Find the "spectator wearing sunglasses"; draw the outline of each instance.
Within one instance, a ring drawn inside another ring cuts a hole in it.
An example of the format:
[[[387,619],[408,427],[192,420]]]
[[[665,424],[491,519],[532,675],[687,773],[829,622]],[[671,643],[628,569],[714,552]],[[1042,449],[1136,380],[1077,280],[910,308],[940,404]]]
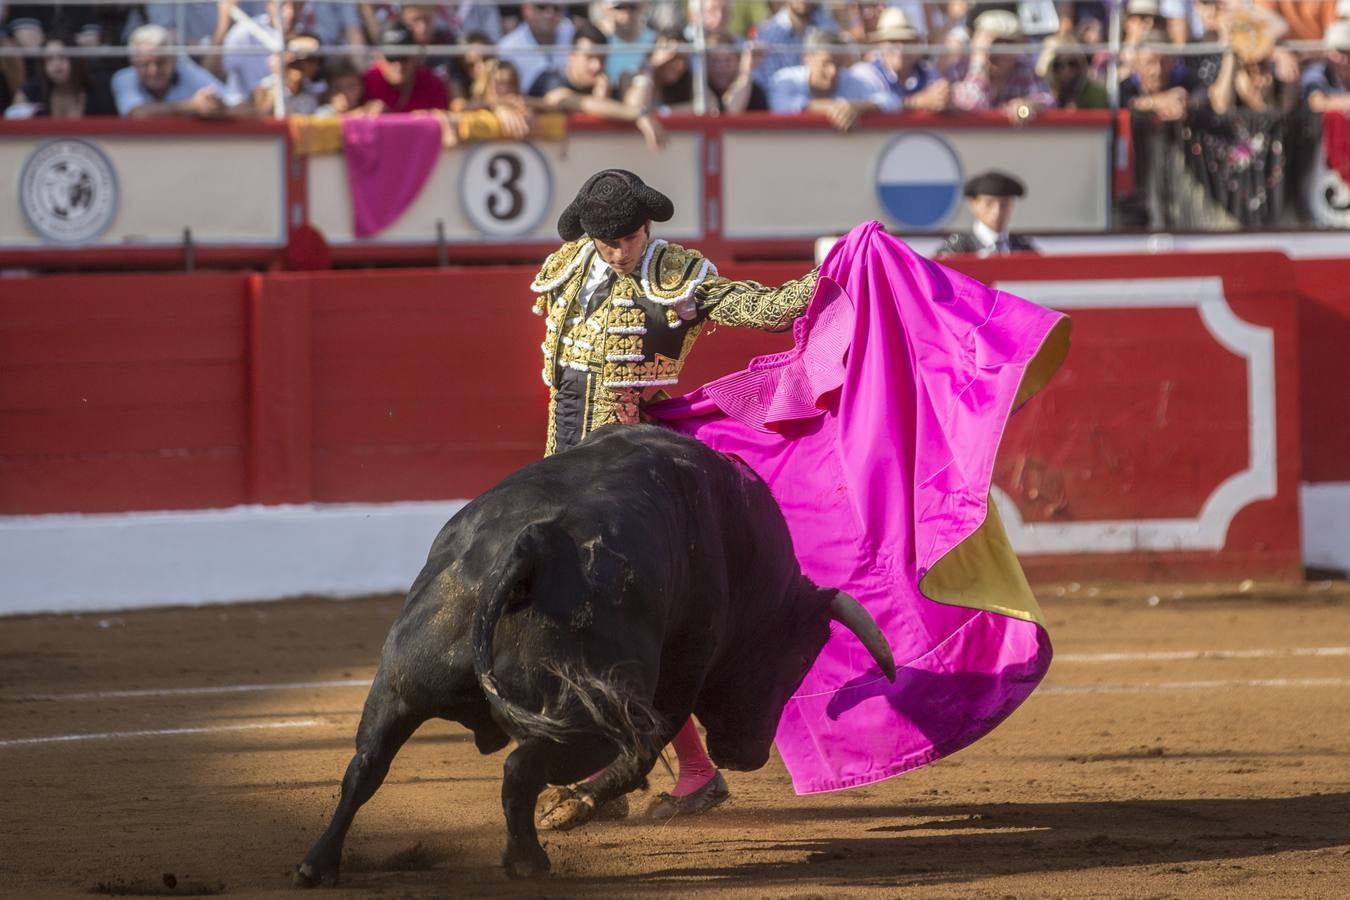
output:
[[[555,73],[563,70],[575,33],[575,26],[564,14],[563,7],[556,3],[525,3],[522,7],[523,21],[500,41],[497,49],[499,58],[511,63],[517,70],[526,95],[541,96],[543,89],[542,76],[551,71]]]
[[[1043,49],[1036,68],[1037,75],[1046,80],[1054,96],[1054,105],[1061,109],[1109,109],[1109,99],[1105,86],[1091,76],[1090,69],[1085,53],[1075,41],[1052,36],[1043,43]]]
[[[603,0],[604,13],[599,25],[600,30],[607,36],[610,50],[606,63],[606,72],[612,85],[623,87],[640,68],[656,37],[656,33],[647,25],[647,4],[636,0]]]
[[[975,20],[969,66],[964,75],[953,87],[953,107],[969,111],[1003,109],[1014,122],[1022,122],[1034,116],[1036,112],[1053,104],[1053,97],[1044,81],[1038,77],[1031,62],[1023,55],[998,51],[1000,47],[1021,44],[1023,39],[1017,16],[1010,12],[996,9],[981,13]]]
[[[387,26],[380,35],[378,43],[386,48],[377,58],[376,64],[364,74],[364,94],[367,106],[378,112],[401,113],[419,110],[446,110],[450,106],[447,85],[420,63],[416,40],[408,29],[400,24],[394,23]]]

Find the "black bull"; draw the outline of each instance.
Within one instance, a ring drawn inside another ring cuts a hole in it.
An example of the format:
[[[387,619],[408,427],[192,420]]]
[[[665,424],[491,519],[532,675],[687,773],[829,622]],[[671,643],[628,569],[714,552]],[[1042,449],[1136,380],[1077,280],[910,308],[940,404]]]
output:
[[[608,766],[603,776],[587,784],[586,799],[597,805],[642,786],[662,749],[692,713],[705,725],[710,756],[723,768],[753,770],[765,764],[782,710],[822,648],[836,619],[858,635],[888,678],[895,676],[890,651],[875,621],[848,595],[816,586],[802,574],[785,521],[767,486],[749,468],[689,438],[649,425],[601,429],[574,449],[528,465],[470,503],[442,529],[386,640],[332,821],[296,873],[297,884],[336,883],[344,837],[358,808],[376,792],[401,745],[430,717],[455,721],[472,730],[479,751],[490,754],[518,740],[505,762],[502,795],[508,835],[503,861],[512,876],[547,872],[549,862],[536,837],[535,802],[547,784],[572,784]]]

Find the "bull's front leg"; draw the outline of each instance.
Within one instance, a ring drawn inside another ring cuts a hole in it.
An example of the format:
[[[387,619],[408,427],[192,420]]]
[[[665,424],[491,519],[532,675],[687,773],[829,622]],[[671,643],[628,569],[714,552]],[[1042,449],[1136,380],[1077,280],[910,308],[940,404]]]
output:
[[[564,746],[542,738],[527,738],[506,758],[502,788],[502,799],[507,827],[507,844],[502,860],[509,876],[520,878],[540,876],[549,872],[550,862],[539,841],[535,821],[535,809],[539,795],[546,785],[575,781],[611,761],[615,752],[612,744],[601,737]]]
[[[335,885],[338,881],[341,853],[346,834],[358,809],[371,798],[382,783],[397,752],[425,718],[413,715],[405,703],[390,689],[382,675],[378,675],[365,704],[356,740],[357,750],[347,769],[342,783],[339,803],[329,826],[295,871],[292,884],[297,887],[314,887],[322,884]]]

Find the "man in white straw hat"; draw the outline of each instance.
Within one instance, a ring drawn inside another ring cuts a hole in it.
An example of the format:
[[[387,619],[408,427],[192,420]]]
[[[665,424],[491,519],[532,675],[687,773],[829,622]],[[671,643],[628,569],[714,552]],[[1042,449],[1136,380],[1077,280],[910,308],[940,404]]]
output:
[[[920,42],[920,36],[904,12],[892,6],[882,12],[873,31],[868,33],[866,41],[874,47],[865,54],[864,60],[854,65],[852,71],[860,80],[877,83],[896,98],[902,109],[909,110],[943,111],[950,106],[950,83],[941,77],[935,66],[921,55],[908,53],[907,47]]]

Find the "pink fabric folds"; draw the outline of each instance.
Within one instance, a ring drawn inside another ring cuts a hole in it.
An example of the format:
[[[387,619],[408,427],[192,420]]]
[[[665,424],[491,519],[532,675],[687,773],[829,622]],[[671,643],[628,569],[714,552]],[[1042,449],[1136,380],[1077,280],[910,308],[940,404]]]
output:
[[[1027,365],[1061,315],[976,282],[920,256],[873,221],[853,229],[828,255],[807,313],[795,323],[793,350],[753,360],[748,368],[648,409],[654,418],[745,461],[769,482],[787,517],[804,571],[818,583],[846,589],[871,611],[891,643],[900,672],[894,685],[887,682],[853,635],[836,631],[781,719],[776,742],[799,794],[867,785],[933,761],[979,739],[1007,716],[1033,691],[1050,663],[1050,643],[1041,626],[1027,619],[932,601],[918,590],[924,572],[984,522],[995,454]]]
[[[342,122],[346,167],[353,212],[353,229],[356,237],[363,238],[377,234],[397,220],[417,198],[435,166],[440,154],[442,137],[440,124],[434,117],[392,114],[371,117],[353,116],[344,117]]]

